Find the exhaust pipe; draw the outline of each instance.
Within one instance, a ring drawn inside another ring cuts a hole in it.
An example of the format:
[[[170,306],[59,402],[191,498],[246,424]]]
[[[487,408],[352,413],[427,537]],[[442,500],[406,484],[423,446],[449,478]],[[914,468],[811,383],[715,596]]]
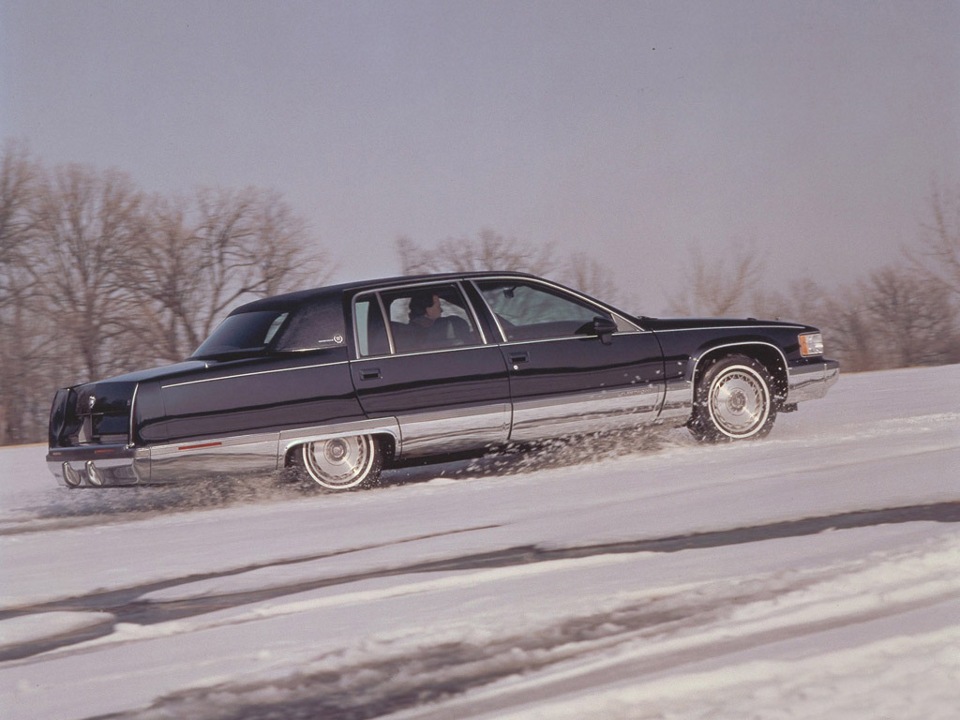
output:
[[[85,463],[87,481],[89,485],[96,487],[103,487],[104,483],[104,478],[102,472],[97,468],[92,460]]]
[[[82,479],[79,472],[71,466],[69,462],[64,462],[62,465],[63,478],[68,487],[73,488],[79,487],[82,482]]]

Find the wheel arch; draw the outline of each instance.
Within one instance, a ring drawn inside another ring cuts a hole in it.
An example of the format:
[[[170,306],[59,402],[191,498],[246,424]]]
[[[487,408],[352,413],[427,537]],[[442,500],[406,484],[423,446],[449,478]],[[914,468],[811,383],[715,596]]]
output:
[[[299,464],[297,457],[302,447],[308,443],[320,440],[329,440],[339,437],[348,438],[358,433],[340,433],[338,434],[306,437],[289,442],[284,446],[281,467],[293,467]],[[385,462],[391,462],[397,457],[397,439],[391,431],[384,430],[367,433],[379,444]]]
[[[750,340],[714,346],[706,349],[695,359],[690,379],[694,389],[697,387],[704,373],[714,362],[725,357],[740,355],[751,358],[763,365],[774,380],[774,400],[778,406],[786,400],[788,388],[787,359],[785,354],[778,346],[768,341]]]

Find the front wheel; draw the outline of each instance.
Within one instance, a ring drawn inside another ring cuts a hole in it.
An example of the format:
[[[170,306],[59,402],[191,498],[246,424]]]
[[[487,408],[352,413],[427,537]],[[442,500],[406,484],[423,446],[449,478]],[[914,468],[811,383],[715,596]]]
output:
[[[700,441],[717,442],[762,438],[769,434],[775,421],[777,410],[772,392],[773,380],[768,370],[759,362],[749,357],[736,355],[725,357],[715,361],[702,375],[695,390],[693,414],[688,426],[692,434]]]
[[[358,435],[347,437],[316,441],[302,445],[300,449],[303,464],[310,478],[322,487],[333,490],[343,490],[375,484],[379,477],[382,466],[382,456],[379,441],[371,435]]]

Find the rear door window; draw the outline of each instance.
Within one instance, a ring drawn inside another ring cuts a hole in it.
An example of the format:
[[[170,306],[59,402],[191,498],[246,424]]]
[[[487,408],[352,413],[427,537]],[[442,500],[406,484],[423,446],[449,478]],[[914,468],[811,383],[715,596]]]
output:
[[[436,350],[481,344],[481,339],[471,310],[458,284],[437,284],[383,291],[380,295],[383,306],[389,318],[389,330],[397,353]]]
[[[474,313],[457,283],[446,283],[391,289],[360,296],[354,304],[358,357],[364,357],[392,353],[401,354],[484,344],[482,334],[478,331]]]

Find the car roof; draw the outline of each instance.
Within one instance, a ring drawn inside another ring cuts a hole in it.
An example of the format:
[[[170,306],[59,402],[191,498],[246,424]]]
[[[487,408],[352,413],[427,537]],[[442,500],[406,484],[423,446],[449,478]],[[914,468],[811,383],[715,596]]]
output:
[[[289,309],[307,302],[340,295],[346,292],[357,292],[395,285],[411,285],[424,282],[447,282],[461,280],[480,279],[490,277],[515,277],[519,279],[541,279],[532,274],[513,271],[472,271],[459,273],[445,273],[397,276],[349,282],[291,292],[263,298],[249,302],[234,309],[230,314],[242,313],[265,310]]]

